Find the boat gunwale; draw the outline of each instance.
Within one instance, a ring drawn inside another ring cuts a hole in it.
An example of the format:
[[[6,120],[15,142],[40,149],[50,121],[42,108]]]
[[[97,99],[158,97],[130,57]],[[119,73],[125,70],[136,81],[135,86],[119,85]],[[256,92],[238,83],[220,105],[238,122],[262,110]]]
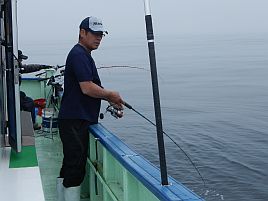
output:
[[[116,136],[105,128],[102,124],[94,124],[89,127],[90,132],[118,161],[121,165],[125,168],[148,189],[159,199],[165,201],[174,201],[185,200],[190,201],[205,200],[197,195],[192,191],[182,184],[180,183],[170,176],[168,177],[169,181],[169,185],[161,186],[161,177],[159,168],[157,167],[142,156],[134,151],[130,148]]]

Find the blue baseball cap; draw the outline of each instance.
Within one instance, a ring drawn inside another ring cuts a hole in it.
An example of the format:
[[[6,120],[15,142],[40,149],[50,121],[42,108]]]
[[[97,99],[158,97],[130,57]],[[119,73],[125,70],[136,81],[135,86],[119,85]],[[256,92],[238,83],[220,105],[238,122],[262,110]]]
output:
[[[92,16],[88,17],[86,17],[81,23],[79,27],[80,29],[84,29],[84,30],[94,33],[100,33],[100,32],[108,34],[108,32],[104,29],[102,21],[96,17]]]

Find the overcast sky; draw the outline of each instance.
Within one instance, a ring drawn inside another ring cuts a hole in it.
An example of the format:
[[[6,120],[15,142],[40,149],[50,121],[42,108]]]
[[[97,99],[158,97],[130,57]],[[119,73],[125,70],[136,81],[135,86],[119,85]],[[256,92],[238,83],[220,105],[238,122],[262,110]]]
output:
[[[102,18],[105,25],[112,36],[125,36],[129,35],[144,36],[145,31],[144,18],[144,9],[142,0],[78,0],[73,1],[65,0],[18,0],[18,14],[19,40],[47,40],[60,39],[64,40],[77,39],[78,27],[80,22],[84,17],[92,15]],[[249,33],[253,32],[258,33],[268,33],[268,0],[151,0],[151,9],[153,18],[155,34],[176,33],[174,34],[195,33]]]
[[[143,0],[76,0],[72,1],[68,0],[18,0],[18,20],[19,48],[31,57],[26,62],[41,62],[62,63],[71,47],[77,42],[79,26],[81,20],[88,16],[92,15],[101,18],[109,33],[107,38],[101,47],[105,49],[105,45],[121,43],[124,44],[136,37],[146,40],[146,35],[144,17],[144,5]],[[245,33],[255,33],[268,34],[268,0],[151,0],[151,11],[153,19],[155,38],[166,38],[172,34],[178,35],[183,34],[208,34]],[[43,56],[49,56],[49,58]]]

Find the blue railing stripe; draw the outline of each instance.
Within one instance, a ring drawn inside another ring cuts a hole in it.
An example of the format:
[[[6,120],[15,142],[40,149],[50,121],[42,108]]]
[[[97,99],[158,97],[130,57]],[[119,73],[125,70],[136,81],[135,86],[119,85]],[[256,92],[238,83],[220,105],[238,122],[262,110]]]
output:
[[[93,134],[95,138],[98,138],[100,143],[121,163],[121,165],[125,168],[132,174],[152,192],[159,200],[168,201],[198,201],[203,199],[190,190],[182,184],[177,181],[171,177],[169,177],[169,180],[172,184],[168,186],[162,186],[161,181],[160,170],[155,166],[147,160],[131,149],[117,137],[106,129],[100,124],[96,124],[89,127],[89,131]]]
[[[22,77],[22,81],[23,80],[38,81],[43,80],[45,79],[43,78],[35,77],[37,78],[33,77],[32,78],[30,77]]]

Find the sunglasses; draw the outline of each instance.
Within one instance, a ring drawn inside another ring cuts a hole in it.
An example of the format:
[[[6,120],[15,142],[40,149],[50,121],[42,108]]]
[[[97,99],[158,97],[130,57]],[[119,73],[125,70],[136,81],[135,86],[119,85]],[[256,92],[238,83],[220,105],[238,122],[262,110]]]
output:
[[[105,36],[104,32],[99,31],[101,32],[96,32],[90,31],[90,33],[91,33],[95,36],[100,37],[104,37]]]

